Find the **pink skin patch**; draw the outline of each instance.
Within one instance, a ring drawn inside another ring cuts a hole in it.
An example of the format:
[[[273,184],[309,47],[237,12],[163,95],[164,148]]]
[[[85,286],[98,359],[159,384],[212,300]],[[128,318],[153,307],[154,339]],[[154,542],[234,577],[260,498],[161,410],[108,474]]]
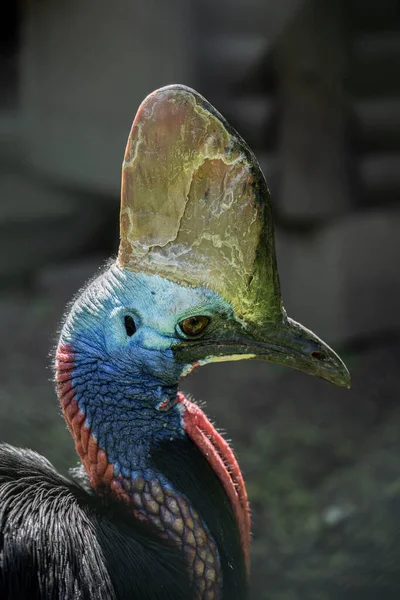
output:
[[[72,375],[74,367],[74,353],[70,345],[61,345],[57,352],[56,382],[63,413],[71,433],[75,441],[76,449],[88,474],[92,487],[100,492],[106,489],[113,490],[114,494],[133,507],[134,513],[137,518],[150,521],[158,528],[163,536],[176,542],[184,551],[196,593],[196,600],[216,600],[220,597],[222,578],[216,545],[197,513],[184,496],[179,495],[163,485],[159,479],[147,481],[143,478],[129,479],[115,475],[113,465],[108,461],[106,452],[99,447],[89,428],[85,424],[85,416],[79,408],[72,384]],[[184,427],[187,434],[200,450],[219,478],[231,503],[238,525],[247,571],[249,570],[250,526],[250,514],[246,490],[239,466],[229,445],[215,429],[200,408],[186,399],[183,394],[178,393],[177,398],[160,406],[159,410],[169,411],[178,402],[182,408],[182,415]]]

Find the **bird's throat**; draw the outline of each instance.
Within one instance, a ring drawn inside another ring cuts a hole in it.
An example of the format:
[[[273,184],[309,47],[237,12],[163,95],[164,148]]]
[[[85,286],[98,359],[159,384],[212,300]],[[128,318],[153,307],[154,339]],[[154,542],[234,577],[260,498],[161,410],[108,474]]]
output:
[[[202,517],[185,494],[175,488],[172,482],[154,468],[137,468],[127,474],[118,469],[108,455],[107,449],[100,446],[84,413],[80,408],[74,384],[75,355],[70,345],[59,346],[57,353],[56,379],[63,413],[76,445],[76,449],[88,474],[92,487],[100,494],[112,494],[131,506],[136,517],[151,524],[165,537],[178,544],[183,550],[194,586],[195,598],[208,600],[221,598],[222,580],[221,563],[217,544]],[[239,531],[241,545],[247,570],[249,566],[250,520],[246,490],[238,464],[230,447],[213,426],[200,408],[178,393],[175,398],[159,407],[161,411],[167,413],[173,409],[179,412],[185,434],[201,453],[219,479],[230,503]]]

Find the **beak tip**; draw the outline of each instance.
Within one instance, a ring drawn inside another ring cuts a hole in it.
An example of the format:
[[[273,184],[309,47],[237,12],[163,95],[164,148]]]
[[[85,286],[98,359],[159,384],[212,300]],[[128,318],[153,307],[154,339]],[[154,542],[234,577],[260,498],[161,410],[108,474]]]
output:
[[[348,389],[351,389],[351,376],[347,368],[341,360],[341,372],[339,381],[337,382],[339,386],[344,387]]]

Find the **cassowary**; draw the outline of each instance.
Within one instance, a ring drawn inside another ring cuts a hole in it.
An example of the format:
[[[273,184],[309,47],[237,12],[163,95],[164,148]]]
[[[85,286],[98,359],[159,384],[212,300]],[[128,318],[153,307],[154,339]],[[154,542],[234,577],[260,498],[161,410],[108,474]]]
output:
[[[282,305],[275,255],[273,227],[268,189],[257,161],[241,137],[203,97],[187,87],[175,85],[159,89],[144,100],[137,113],[128,140],[123,166],[120,229],[121,241],[117,260],[80,292],[65,318],[56,352],[55,377],[61,407],[82,464],[69,478],[60,475],[46,459],[34,452],[3,445],[0,451],[0,595],[1,599],[108,600],[243,600],[246,596],[249,572],[250,516],[245,484],[232,450],[201,409],[178,391],[179,380],[198,366],[214,361],[261,359],[285,364],[348,387],[350,374],[336,353],[310,331],[288,317]]]

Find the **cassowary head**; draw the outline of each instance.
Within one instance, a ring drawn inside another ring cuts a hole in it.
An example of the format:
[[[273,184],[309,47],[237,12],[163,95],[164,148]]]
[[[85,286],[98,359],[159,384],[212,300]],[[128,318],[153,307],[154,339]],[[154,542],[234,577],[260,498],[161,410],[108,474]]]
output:
[[[349,386],[349,373],[337,354],[312,332],[288,317],[282,304],[276,260],[269,194],[265,180],[255,157],[243,140],[205,99],[189,88],[175,85],[160,89],[146,98],[139,109],[129,137],[123,164],[121,213],[121,242],[117,262],[89,286],[75,305],[65,325],[62,339],[106,358],[118,374],[141,373],[142,378],[159,379],[161,385],[173,385],[196,366],[215,361],[256,358],[286,364],[339,385]]]
[[[283,308],[277,271],[270,201],[266,182],[255,157],[241,138],[206,100],[189,88],[175,85],[158,90],[146,98],[139,109],[130,132],[123,165],[119,255],[115,263],[87,286],[72,306],[62,330],[57,355],[57,378],[62,408],[93,487],[108,486],[133,504],[137,513],[151,519],[155,526],[179,540],[193,563],[193,542],[182,541],[184,523],[198,522],[202,538],[210,536],[209,555],[226,557],[226,581],[230,576],[229,564],[236,561],[228,556],[235,544],[221,525],[228,507],[222,497],[220,508],[202,505],[207,499],[201,487],[206,479],[194,474],[192,446],[186,446],[187,460],[179,463],[186,475],[180,484],[176,472],[167,474],[174,452],[189,437],[201,451],[223,485],[240,532],[241,546],[248,565],[249,523],[247,499],[241,474],[231,450],[201,412],[178,393],[178,381],[198,366],[214,361],[260,359],[289,365],[339,385],[349,386],[348,370],[334,351],[309,330],[289,318]],[[179,514],[164,503],[172,489],[183,502]],[[194,518],[187,506],[196,506],[201,516]],[[207,581],[219,579],[210,575]]]

